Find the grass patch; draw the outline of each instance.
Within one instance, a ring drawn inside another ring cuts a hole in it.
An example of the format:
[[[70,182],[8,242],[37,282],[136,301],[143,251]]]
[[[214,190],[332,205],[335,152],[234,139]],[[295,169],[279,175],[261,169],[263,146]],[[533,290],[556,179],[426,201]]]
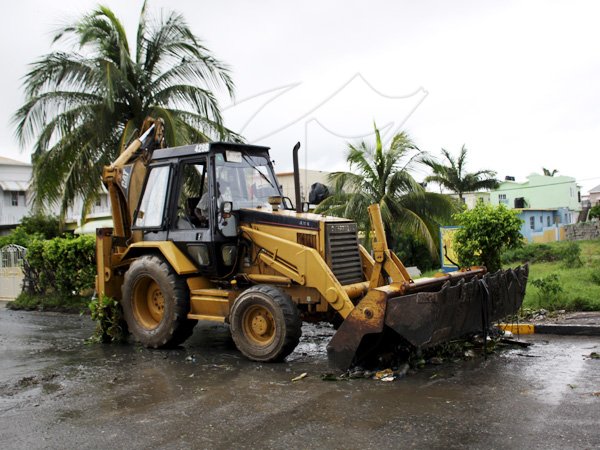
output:
[[[502,256],[504,268],[514,267],[528,261],[530,271],[526,294],[523,304],[523,310],[537,310],[541,308],[551,311],[561,310],[572,311],[600,311],[600,239],[591,241],[561,242],[542,244],[529,244],[520,249],[508,251]],[[433,277],[440,269],[424,272],[422,277]],[[555,288],[556,283],[559,289]]]
[[[550,311],[563,309],[569,311],[600,311],[600,240],[590,241],[564,242],[545,244],[543,250],[552,254],[562,254],[563,258],[550,262],[530,262],[529,282],[527,288],[527,292],[523,304],[523,308],[536,309],[543,308]],[[553,277],[557,279],[561,289],[556,295],[550,295],[543,289]],[[580,251],[574,253],[572,244],[577,245]],[[526,245],[524,253],[530,251],[526,247],[535,247]],[[532,282],[536,280],[546,280],[546,283],[542,282]],[[506,267],[514,266],[514,264],[506,264]]]
[[[86,310],[90,298],[86,296],[63,296],[55,293],[51,293],[43,295],[33,295],[21,293],[15,300],[7,303],[6,308],[13,310],[28,310],[51,311],[73,313],[79,313]]]

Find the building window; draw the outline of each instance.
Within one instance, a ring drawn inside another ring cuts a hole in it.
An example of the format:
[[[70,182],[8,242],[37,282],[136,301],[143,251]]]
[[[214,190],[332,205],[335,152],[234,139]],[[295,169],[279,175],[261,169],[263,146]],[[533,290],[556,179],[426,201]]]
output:
[[[544,223],[543,222],[543,216],[540,216],[539,218],[540,220],[540,224]]]
[[[499,194],[499,203],[504,204],[508,204],[507,198],[506,194]]]
[[[533,230],[535,227],[535,217],[531,216],[533,217],[530,217],[530,228]]]
[[[11,192],[11,206],[17,206],[19,205],[18,198],[18,192]]]
[[[95,203],[96,208],[97,207],[101,207],[102,201],[101,203],[101,198],[98,198]]]
[[[550,227],[551,225],[551,220],[550,216],[547,216],[547,226]]]

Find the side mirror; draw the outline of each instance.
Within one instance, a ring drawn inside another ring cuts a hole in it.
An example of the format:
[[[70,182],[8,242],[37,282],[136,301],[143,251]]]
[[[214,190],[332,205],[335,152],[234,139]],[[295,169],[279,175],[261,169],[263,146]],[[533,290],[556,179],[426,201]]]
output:
[[[231,237],[237,235],[237,222],[236,217],[233,213],[233,203],[230,201],[225,201],[221,203],[219,208],[218,221],[218,228],[222,235],[226,237]]]
[[[233,209],[233,203],[230,201],[224,201],[226,202],[222,202],[220,209],[221,209],[221,214],[223,218],[229,218]]]

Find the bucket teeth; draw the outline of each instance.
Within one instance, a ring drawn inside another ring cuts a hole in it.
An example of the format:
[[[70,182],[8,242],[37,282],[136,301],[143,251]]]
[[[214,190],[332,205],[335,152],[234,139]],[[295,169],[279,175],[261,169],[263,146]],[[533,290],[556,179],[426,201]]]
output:
[[[480,331],[491,323],[518,311],[521,306],[525,292],[528,274],[528,265],[512,269],[502,270],[492,274],[486,274],[480,278],[475,277],[468,281],[461,279],[445,282],[437,292],[419,292],[386,299],[384,324],[393,330],[408,342],[417,347],[423,347],[435,345],[472,333]],[[365,334],[382,331],[376,329],[368,330],[355,321],[346,319],[328,346],[328,351],[331,359],[339,368],[347,368],[352,363],[352,358]]]

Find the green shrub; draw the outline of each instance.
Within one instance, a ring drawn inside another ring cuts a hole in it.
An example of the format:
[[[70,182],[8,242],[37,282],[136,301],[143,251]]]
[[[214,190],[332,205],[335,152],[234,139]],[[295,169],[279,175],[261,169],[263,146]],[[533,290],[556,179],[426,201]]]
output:
[[[566,268],[578,268],[583,266],[583,262],[580,257],[581,253],[580,246],[573,242],[569,242],[565,247],[561,249],[560,255],[563,262],[563,266]]]
[[[562,261],[565,268],[578,268],[583,266],[583,262],[581,258],[581,249],[579,244],[574,242],[559,242],[550,244],[529,244],[519,248],[505,251],[502,255],[502,260],[503,264],[508,264],[516,262],[525,263],[525,262],[534,263],[553,262]]]
[[[20,225],[7,235],[0,237],[0,248],[10,244],[20,245],[27,248],[33,240],[40,239],[51,239],[59,235],[59,220],[54,216],[47,216],[37,213],[33,215],[23,217]]]
[[[43,239],[43,235],[39,233],[32,234],[28,234],[23,228],[18,227],[7,235],[0,237],[0,248],[12,244],[21,246],[25,247],[29,247],[32,240],[39,239]]]
[[[485,265],[491,273],[501,269],[501,255],[506,249],[517,248],[523,245],[523,237],[520,232],[522,220],[518,216],[516,211],[509,210],[502,205],[496,207],[478,202],[475,208],[457,214],[453,216],[461,228],[457,230],[455,236],[456,252],[461,266],[480,265]]]
[[[592,207],[589,212],[589,217],[590,219],[595,218],[600,218],[600,205],[595,205],[597,206]]]
[[[396,240],[395,253],[403,263],[406,266],[416,266],[422,271],[427,271],[439,267],[439,259],[434,259],[427,245],[416,237],[410,233],[402,233],[397,236]]]
[[[563,289],[561,285],[559,276],[554,273],[542,278],[531,280],[531,284],[538,289],[538,306],[541,308],[545,308],[551,310],[557,309],[561,307],[559,296],[563,293]]]
[[[28,234],[32,235],[39,234],[45,239],[52,239],[60,236],[60,225],[59,220],[56,216],[50,215],[46,215],[39,213],[35,213],[28,216],[23,217],[18,228],[20,228]]]
[[[111,342],[118,343],[123,342],[127,339],[128,331],[126,323],[123,316],[123,312],[120,303],[115,299],[101,295],[103,296],[93,298],[88,305],[91,315],[92,320],[97,322],[95,333],[90,339],[91,342],[101,342],[106,343]]]
[[[7,303],[7,308],[14,310],[32,310],[49,311],[70,312],[75,313],[84,311],[89,300],[89,297],[75,296],[65,296],[55,292],[43,295],[37,294],[30,294],[23,292],[13,301]]]
[[[50,293],[55,293],[65,296],[77,296],[93,288],[96,271],[95,262],[95,241],[93,236],[80,236],[67,238],[56,238],[49,240],[33,240],[29,245],[24,266],[25,272],[25,285],[28,293],[44,295]]]
[[[546,244],[529,244],[521,247],[522,248],[509,249],[502,254],[502,263],[507,264],[518,262],[523,263],[529,262],[531,263],[548,262],[553,262],[561,259],[561,251],[559,247]]]

